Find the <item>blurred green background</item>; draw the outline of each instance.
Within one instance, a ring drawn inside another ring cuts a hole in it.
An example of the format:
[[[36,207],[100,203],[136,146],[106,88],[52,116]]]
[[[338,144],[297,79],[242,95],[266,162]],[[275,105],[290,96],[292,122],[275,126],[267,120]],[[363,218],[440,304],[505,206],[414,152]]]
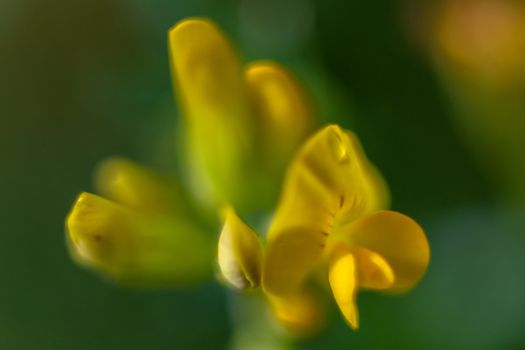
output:
[[[362,293],[359,300],[362,328],[353,333],[334,310],[328,329],[317,338],[297,344],[305,349],[525,349],[525,81],[476,80],[481,74],[463,61],[458,64],[434,38],[448,0],[422,5],[418,1],[312,0],[124,0],[0,0],[0,349],[226,349],[232,333],[227,301],[229,292],[214,282],[192,289],[145,292],[119,288],[78,267],[69,259],[64,240],[64,219],[78,191],[92,190],[91,173],[97,162],[108,156],[122,155],[164,171],[176,167],[175,133],[177,113],[170,81],[166,34],[169,27],[187,16],[205,16],[215,19],[233,39],[248,59],[269,58],[279,60],[299,74],[317,102],[323,122],[335,121],[357,132],[370,158],[383,172],[393,195],[393,209],[412,216],[426,229],[433,255],[426,277],[411,294],[394,298]],[[478,10],[474,4],[488,1],[463,1],[470,4],[455,17],[466,20],[456,27],[472,33],[468,16]],[[479,58],[467,39],[460,47]]]

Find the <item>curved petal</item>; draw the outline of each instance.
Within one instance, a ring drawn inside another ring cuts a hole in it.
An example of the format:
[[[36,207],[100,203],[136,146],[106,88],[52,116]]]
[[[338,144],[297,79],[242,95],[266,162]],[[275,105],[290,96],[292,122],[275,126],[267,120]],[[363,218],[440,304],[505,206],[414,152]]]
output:
[[[277,167],[282,167],[288,160],[311,130],[313,123],[312,108],[305,92],[294,76],[283,67],[275,62],[262,61],[250,64],[245,71],[245,75],[249,92],[252,102],[259,117],[261,127],[259,132],[265,161]]]
[[[260,275],[262,255],[262,248],[257,234],[243,222],[239,219],[233,209],[227,208],[225,215],[225,222],[219,239],[218,252],[218,259],[221,272],[226,281],[237,289],[242,290],[257,287],[260,282]]]
[[[358,283],[359,288],[372,289],[378,289],[380,290],[392,288],[395,282],[395,275],[393,270],[389,263],[380,255],[372,251],[365,248],[358,247],[351,249],[351,251],[355,258],[357,266]]]
[[[101,194],[109,199],[132,209],[150,213],[169,212],[172,214],[174,210],[181,210],[187,206],[187,201],[183,196],[180,189],[174,181],[156,174],[152,171],[129,160],[122,158],[110,158],[99,164],[95,176],[96,187]]]
[[[358,288],[357,267],[356,259],[349,248],[345,244],[340,244],[335,247],[330,257],[329,276],[329,281],[335,299],[347,323],[354,329],[359,328],[358,310],[355,302],[357,295]]]
[[[268,234],[267,256],[263,273],[263,284],[266,290],[273,293],[284,293],[297,288],[302,278],[308,274],[313,262],[317,261],[323,254],[323,249],[313,249],[324,245],[333,228],[377,209],[377,205],[383,202],[378,197],[382,195],[376,179],[371,180],[369,174],[370,166],[356,140],[337,126],[333,125],[324,128],[309,139],[292,162],[285,179],[281,200]],[[303,246],[312,247],[301,252],[290,251],[285,255],[283,247],[298,245],[297,241]],[[293,275],[298,278],[276,278],[275,274],[283,274],[280,269],[294,269]]]
[[[367,249],[358,247],[351,247],[343,242],[339,241],[333,245],[330,253],[329,268],[329,281],[335,299],[346,321],[353,329],[357,329],[359,325],[358,311],[356,303],[357,294],[360,288],[381,289],[387,289],[393,286],[395,279],[393,271],[389,264],[379,255]]]
[[[365,248],[377,254],[385,260],[392,269],[395,276],[394,283],[390,289],[395,292],[404,291],[414,286],[421,278],[425,272],[430,258],[430,251],[427,239],[421,227],[409,217],[393,211],[383,211],[365,216],[341,228],[338,234],[343,239],[352,247],[358,247]]]
[[[188,160],[195,191],[208,204],[221,204],[225,202],[233,202],[236,206],[243,196],[238,190],[238,184],[247,178],[242,171],[251,168],[245,164],[250,161],[253,154],[253,122],[249,112],[244,75],[239,56],[229,41],[214,23],[204,19],[191,19],[180,22],[169,31],[169,42],[173,76],[179,101],[183,108],[185,125],[185,136],[187,143]]]
[[[66,221],[67,239],[71,254],[78,263],[95,270],[112,279],[124,284],[139,286],[185,285],[199,281],[211,274],[213,255],[213,241],[193,223],[182,220],[175,220],[170,217],[161,216],[149,217],[90,193],[81,193],[77,199]]]

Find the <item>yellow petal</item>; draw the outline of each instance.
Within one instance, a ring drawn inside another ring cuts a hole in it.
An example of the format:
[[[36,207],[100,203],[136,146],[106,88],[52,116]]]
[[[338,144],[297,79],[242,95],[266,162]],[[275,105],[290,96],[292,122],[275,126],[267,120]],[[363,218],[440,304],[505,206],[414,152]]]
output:
[[[232,208],[226,209],[225,222],[219,239],[218,252],[218,259],[221,272],[226,281],[237,289],[242,290],[257,287],[260,282],[260,274],[262,254],[262,248],[257,234],[243,222],[237,216]]]
[[[395,292],[401,292],[414,286],[425,273],[430,257],[430,251],[427,239],[421,227],[409,217],[393,211],[383,211],[365,216],[341,228],[340,233],[351,247],[358,247],[365,248],[379,255],[391,268],[395,277],[391,290]],[[379,260],[376,264],[383,265]]]
[[[289,158],[311,130],[313,122],[312,108],[306,95],[294,76],[283,67],[276,63],[267,61],[253,63],[246,68],[245,74],[250,96],[260,120],[261,128],[260,132],[264,156],[279,166]]]
[[[324,233],[299,229],[295,230],[291,229],[285,232],[282,232],[271,241],[267,247],[264,263],[263,278],[262,283],[266,292],[273,295],[286,296],[296,293],[300,284],[307,275],[314,267],[322,256],[326,238]]]
[[[354,329],[359,328],[358,310],[355,302],[358,288],[356,260],[349,247],[343,244],[339,244],[335,248],[332,253],[330,258],[329,277],[330,284],[335,300],[348,324]]]
[[[209,20],[196,18],[182,21],[173,27],[169,33],[169,44],[175,85],[188,114],[187,118],[203,118],[211,122],[215,118],[224,118],[223,123],[236,116],[243,106],[244,86],[243,73],[239,56],[230,42],[215,24]]]
[[[199,281],[210,275],[213,256],[212,241],[192,223],[161,216],[149,217],[92,194],[82,193],[76,201],[66,221],[67,239],[72,256],[80,264],[95,270],[112,279],[125,284],[139,286],[185,285]]]
[[[133,244],[132,240],[122,239],[133,229],[131,228],[137,224],[133,222],[135,218],[131,212],[123,207],[95,195],[87,193],[81,193],[77,199],[67,219],[66,224],[70,246],[73,250],[72,252],[79,263],[97,266],[103,266],[107,264],[109,268],[120,265],[119,263],[131,248]],[[121,244],[115,244],[114,241],[121,241]]]
[[[378,188],[379,180],[370,178],[370,166],[357,141],[348,133],[333,125],[324,128],[309,139],[301,149],[289,168],[285,179],[282,196],[268,235],[267,257],[263,271],[263,284],[268,293],[286,293],[297,288],[302,279],[309,273],[313,265],[323,254],[323,248],[327,238],[335,227],[371,211],[377,210],[377,206],[382,203],[382,189]]]
[[[292,334],[298,337],[305,337],[310,336],[316,333],[321,329],[325,322],[324,307],[318,299],[315,294],[311,293],[305,289],[284,297],[279,297],[267,295],[274,315],[281,325],[285,328]]]
[[[179,102],[183,108],[188,157],[191,172],[189,176],[194,182],[194,188],[202,199],[211,201],[215,204],[233,200],[236,205],[242,195],[237,189],[244,176],[243,171],[252,154],[253,124],[248,111],[244,74],[239,56],[231,44],[215,24],[205,19],[191,19],[180,22],[169,31],[169,42],[173,75]]]
[[[351,250],[356,262],[359,288],[374,289],[389,289],[394,285],[395,277],[393,270],[385,259],[380,255],[365,248],[358,247]]]
[[[345,132],[351,145],[351,148],[355,149],[354,156],[359,159],[360,169],[363,175],[363,179],[365,179],[364,184],[367,188],[365,192],[369,193],[370,207],[370,211],[379,210],[384,210],[390,207],[390,193],[387,184],[379,170],[367,158],[358,137],[353,133],[351,131],[345,130]]]
[[[101,163],[98,167],[95,177],[96,187],[101,194],[111,200],[130,208],[144,212],[150,212],[154,213],[172,211],[177,207],[187,206],[186,202],[175,183],[154,173],[150,170],[143,167],[131,161],[121,158],[110,158]]]

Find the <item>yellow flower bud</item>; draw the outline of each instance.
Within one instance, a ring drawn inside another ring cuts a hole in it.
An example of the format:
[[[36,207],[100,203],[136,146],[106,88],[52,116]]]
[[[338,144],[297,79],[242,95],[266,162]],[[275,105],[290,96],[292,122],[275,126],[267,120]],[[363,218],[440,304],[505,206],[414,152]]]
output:
[[[207,278],[211,277],[214,246],[213,237],[191,212],[187,202],[171,182],[129,161],[121,159],[115,159],[104,162],[98,173],[97,184],[108,199],[89,193],[80,194],[66,220],[67,241],[72,257],[80,264],[98,272],[110,279],[122,284],[140,287],[145,287],[192,284]]]

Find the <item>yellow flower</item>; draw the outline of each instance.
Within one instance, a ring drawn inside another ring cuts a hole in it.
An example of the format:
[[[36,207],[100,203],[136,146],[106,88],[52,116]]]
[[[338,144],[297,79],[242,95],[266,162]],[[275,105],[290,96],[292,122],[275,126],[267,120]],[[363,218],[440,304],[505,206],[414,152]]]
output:
[[[425,234],[419,225],[403,214],[384,210],[388,204],[388,194],[386,186],[378,171],[368,161],[355,135],[333,125],[324,128],[309,139],[299,151],[289,167],[284,183],[280,202],[267,234],[267,243],[262,264],[248,258],[260,255],[259,244],[240,244],[234,240],[254,242],[257,238],[256,234],[232,214],[227,217],[221,237],[230,235],[229,241],[236,249],[226,249],[224,245],[219,246],[220,267],[226,279],[232,271],[247,278],[246,271],[258,271],[250,275],[250,284],[232,284],[239,289],[261,285],[278,319],[282,321],[291,320],[295,327],[301,329],[315,328],[316,318],[300,317],[301,314],[314,314],[315,302],[301,297],[307,293],[307,282],[323,269],[328,268],[328,281],[335,299],[346,320],[352,328],[358,328],[358,316],[356,304],[357,292],[361,289],[372,289],[393,292],[403,292],[414,286],[424,274],[429,260],[429,248]],[[260,281],[253,281],[254,277],[261,275]],[[300,305],[292,309],[288,305]],[[220,259],[223,255],[231,257]]]
[[[267,61],[255,62],[245,66],[230,42],[214,23],[204,19],[187,19],[170,29],[169,40],[173,77],[182,111],[184,127],[182,136],[186,143],[186,160],[192,187],[202,201],[212,206],[219,206],[229,203],[245,210],[264,207],[273,200],[285,166],[294,151],[300,144],[311,129],[313,122],[311,109],[305,94],[293,76],[278,64]]]

